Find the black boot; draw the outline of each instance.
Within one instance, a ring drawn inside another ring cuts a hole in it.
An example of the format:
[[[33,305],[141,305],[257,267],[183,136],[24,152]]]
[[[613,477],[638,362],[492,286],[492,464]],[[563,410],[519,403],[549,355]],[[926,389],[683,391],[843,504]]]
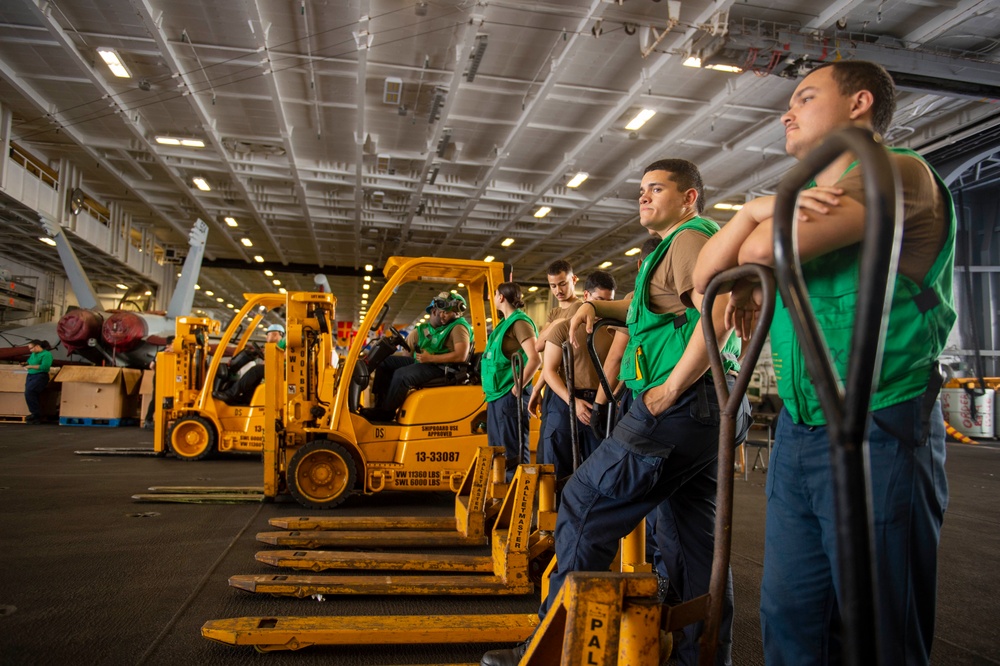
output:
[[[480,666],[517,666],[526,652],[529,642],[529,641],[519,644],[513,648],[494,650],[485,653],[480,662]]]

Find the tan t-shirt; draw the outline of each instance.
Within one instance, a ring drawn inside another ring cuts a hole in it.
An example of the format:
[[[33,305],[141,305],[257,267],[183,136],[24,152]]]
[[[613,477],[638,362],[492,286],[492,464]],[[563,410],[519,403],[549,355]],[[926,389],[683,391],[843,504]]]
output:
[[[599,377],[591,359],[587,346],[587,339],[588,335],[585,328],[581,326],[576,331],[575,335],[578,347],[574,348],[574,383],[576,389],[587,389],[596,390],[600,384]],[[569,337],[570,320],[561,320],[553,325],[546,338],[546,343],[555,345],[560,351],[547,349],[548,353],[561,353],[561,346]],[[613,335],[606,327],[601,327],[595,337],[595,347],[602,364],[606,358],[612,343]],[[562,360],[560,356],[559,369],[562,373]]]
[[[710,238],[700,232],[692,229],[686,229],[675,235],[664,257],[654,269],[649,282],[648,293],[649,303],[651,311],[658,314],[672,313],[678,315],[682,314],[692,305],[689,294],[693,287],[693,273],[699,252]]]
[[[561,308],[557,307],[550,310],[547,321],[547,325],[563,320],[568,320],[572,318],[584,303],[583,299],[578,299],[565,308]],[[549,334],[554,326],[549,326],[548,329],[538,337],[545,342],[549,339]]]
[[[899,272],[920,284],[938,256],[946,238],[949,228],[945,207],[945,199],[928,166],[922,161],[911,156],[889,153],[899,172],[903,193],[904,222],[902,243],[899,262]],[[838,181],[837,186],[844,190],[844,196],[849,196],[863,205],[865,201],[862,170],[860,165],[850,171]]]
[[[507,329],[501,342],[501,352],[505,357],[510,358],[513,353],[522,349],[522,346],[525,340],[535,340],[535,333],[529,323],[522,320],[516,321]]]

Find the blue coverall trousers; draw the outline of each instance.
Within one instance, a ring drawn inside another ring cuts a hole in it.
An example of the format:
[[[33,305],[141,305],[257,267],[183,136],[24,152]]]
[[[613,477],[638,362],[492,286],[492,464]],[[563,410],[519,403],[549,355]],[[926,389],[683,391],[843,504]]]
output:
[[[517,399],[512,392],[508,391],[505,395],[493,401],[487,403],[487,441],[490,446],[498,447],[502,446],[505,450],[506,466],[506,481],[511,481],[518,464],[520,464],[521,442],[524,441],[525,455],[528,456],[529,414],[525,405],[521,427],[521,438],[518,437]],[[530,394],[530,386],[524,391]]]

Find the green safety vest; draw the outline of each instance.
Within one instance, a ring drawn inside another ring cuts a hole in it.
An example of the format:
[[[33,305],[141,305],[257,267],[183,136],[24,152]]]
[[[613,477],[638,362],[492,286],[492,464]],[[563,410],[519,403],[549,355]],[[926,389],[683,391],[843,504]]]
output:
[[[464,326],[469,332],[471,345],[473,338],[473,333],[470,323],[460,316],[448,325],[441,327],[433,327],[429,323],[419,324],[417,328],[417,349],[413,350],[414,358],[419,350],[433,355],[443,354],[449,351],[445,343],[453,328],[458,325]]]
[[[687,308],[683,316],[670,313],[658,314],[651,311],[648,300],[649,281],[656,267],[664,257],[676,235],[683,230],[692,229],[710,237],[719,231],[719,226],[711,220],[696,217],[680,225],[664,238],[653,252],[641,264],[632,301],[629,306],[626,318],[630,338],[623,357],[619,376],[636,395],[648,387],[662,384],[670,375],[697,329],[700,315],[696,308]],[[740,343],[735,335],[730,335],[722,350],[724,367],[728,372],[740,369],[736,360],[740,352]]]
[[[512,389],[514,385],[510,359],[502,353],[502,343],[507,330],[517,321],[527,321],[537,336],[537,329],[533,321],[521,310],[515,310],[512,314],[499,323],[489,336],[481,361],[480,373],[483,387],[487,402],[492,402],[502,397]],[[527,355],[521,348],[514,352],[522,358],[522,369],[527,361]]]
[[[931,169],[938,186],[944,194],[949,226],[947,240],[921,285],[901,274],[896,275],[877,386],[871,398],[870,409],[877,410],[917,397],[927,390],[932,366],[943,349],[956,318],[952,290],[956,220],[950,193],[940,177]],[[837,378],[842,383],[845,377],[850,353],[858,290],[860,245],[853,245],[813,259],[801,267],[808,289],[810,302],[830,353]],[[787,309],[779,297],[771,329],[772,354],[779,395],[794,421],[812,426],[827,424],[816,389],[810,376]],[[924,159],[908,149],[890,148],[892,152]],[[849,166],[845,174],[856,166],[856,162]]]

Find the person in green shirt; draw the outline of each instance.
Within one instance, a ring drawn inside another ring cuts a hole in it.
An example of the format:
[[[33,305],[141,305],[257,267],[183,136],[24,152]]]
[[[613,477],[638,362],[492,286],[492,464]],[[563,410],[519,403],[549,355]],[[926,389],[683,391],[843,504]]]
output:
[[[535,346],[536,340],[536,328],[534,322],[523,312],[524,303],[520,286],[513,282],[506,282],[499,285],[494,295],[494,303],[498,312],[503,314],[503,320],[497,323],[490,335],[480,364],[482,383],[487,403],[487,439],[490,446],[505,447],[507,482],[512,479],[520,458],[521,441],[527,441],[529,426],[527,409],[523,414],[519,432],[517,414],[518,402],[531,380],[541,361]],[[522,363],[522,381],[518,384],[513,376],[511,359],[515,354],[520,355]]]
[[[30,355],[27,361],[22,364],[27,370],[24,392],[25,400],[29,413],[25,423],[40,423],[42,418],[40,399],[41,394],[49,383],[49,373],[53,360],[51,352],[47,349],[48,343],[34,338],[28,344]]]

